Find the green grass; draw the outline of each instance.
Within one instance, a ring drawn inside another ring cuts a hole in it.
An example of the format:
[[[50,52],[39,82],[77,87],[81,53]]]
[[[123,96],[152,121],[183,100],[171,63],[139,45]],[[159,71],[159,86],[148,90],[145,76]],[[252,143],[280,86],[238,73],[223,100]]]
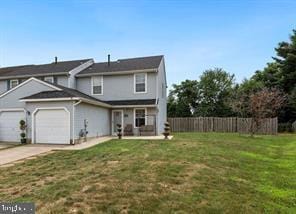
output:
[[[234,134],[202,133],[176,133],[172,141],[113,140],[86,150],[78,151],[62,151],[22,163],[9,168],[0,168],[0,201],[31,201],[36,203],[38,213],[116,213],[120,212],[141,213],[235,213],[296,213],[296,135],[262,136],[251,137]]]

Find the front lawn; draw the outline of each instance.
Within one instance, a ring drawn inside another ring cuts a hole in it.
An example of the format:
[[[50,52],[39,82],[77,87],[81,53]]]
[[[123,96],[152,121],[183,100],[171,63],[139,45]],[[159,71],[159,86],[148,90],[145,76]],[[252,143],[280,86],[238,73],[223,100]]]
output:
[[[127,212],[168,213],[182,211],[186,212],[217,213],[221,212],[234,213],[274,213],[278,212],[289,213],[296,213],[296,135],[264,136],[258,136],[254,138],[232,134],[202,133],[177,133],[172,141],[118,140],[113,140],[86,150],[78,151],[62,151],[22,163],[10,168],[0,168],[0,201],[32,201],[36,203],[38,213],[74,213]]]

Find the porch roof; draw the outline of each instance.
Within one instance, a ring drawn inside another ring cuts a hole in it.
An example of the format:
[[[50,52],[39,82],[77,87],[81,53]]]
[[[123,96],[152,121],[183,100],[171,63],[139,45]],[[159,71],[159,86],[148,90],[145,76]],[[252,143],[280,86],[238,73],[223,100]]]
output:
[[[107,107],[111,107],[111,105],[104,101],[100,100],[88,95],[76,90],[61,86],[57,86],[61,89],[59,90],[48,91],[44,91],[19,99],[22,101],[51,101],[68,100],[68,99],[73,100],[81,100],[85,102],[92,102],[93,104],[97,104],[101,106]]]
[[[119,100],[103,101],[113,106],[130,106],[147,105],[156,105],[156,99],[135,99],[131,100]]]
[[[156,105],[157,100],[155,99],[142,99],[122,100],[112,100],[108,101],[100,100],[76,90],[61,86],[57,86],[62,90],[44,91],[25,97],[21,98],[20,100],[24,101],[41,100],[51,99],[56,100],[54,99],[71,98],[80,98],[94,101],[99,103],[102,104],[108,105],[110,107],[119,107],[124,106],[122,107],[135,106],[141,106]]]

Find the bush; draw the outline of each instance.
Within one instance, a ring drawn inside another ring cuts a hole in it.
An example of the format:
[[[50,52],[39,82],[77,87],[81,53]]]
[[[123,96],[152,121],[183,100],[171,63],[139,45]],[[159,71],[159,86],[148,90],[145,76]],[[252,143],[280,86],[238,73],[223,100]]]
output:
[[[279,123],[278,126],[278,132],[293,132],[292,125],[292,123]]]
[[[23,126],[27,123],[23,120],[19,120],[21,121],[19,122],[21,126]]]
[[[21,135],[21,142],[22,144],[26,143],[26,132],[25,132],[27,127],[26,122],[24,120],[20,120],[19,125],[20,123],[20,128],[21,132],[20,137]]]

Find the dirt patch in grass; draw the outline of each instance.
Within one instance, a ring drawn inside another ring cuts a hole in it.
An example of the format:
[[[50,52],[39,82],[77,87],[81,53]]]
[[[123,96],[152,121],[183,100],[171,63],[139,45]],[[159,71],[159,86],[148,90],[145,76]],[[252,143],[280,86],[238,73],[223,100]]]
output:
[[[110,166],[117,166],[119,163],[119,161],[107,161],[107,165]]]

